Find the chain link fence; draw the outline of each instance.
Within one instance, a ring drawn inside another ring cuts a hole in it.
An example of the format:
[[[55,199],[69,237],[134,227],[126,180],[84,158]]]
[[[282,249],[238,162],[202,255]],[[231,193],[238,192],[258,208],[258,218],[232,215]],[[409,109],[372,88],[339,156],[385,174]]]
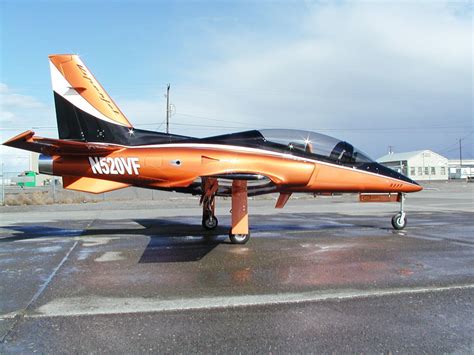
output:
[[[91,203],[105,201],[134,200],[157,200],[180,196],[184,198],[189,198],[189,195],[173,195],[169,192],[131,187],[119,190],[98,194],[94,194],[63,189],[62,184],[62,179],[58,177],[39,175],[35,176],[36,180],[19,172],[5,172],[1,174],[0,183],[0,204],[5,206],[31,205],[84,203]]]

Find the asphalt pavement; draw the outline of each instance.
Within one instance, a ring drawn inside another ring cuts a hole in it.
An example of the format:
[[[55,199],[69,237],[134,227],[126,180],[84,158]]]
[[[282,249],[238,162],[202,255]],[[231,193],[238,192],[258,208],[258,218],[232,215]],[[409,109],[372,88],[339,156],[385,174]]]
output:
[[[204,232],[200,226],[200,210],[197,200],[172,196],[164,201],[121,201],[66,205],[1,207],[0,253],[0,353],[147,353],[474,353],[474,261],[473,184],[438,184],[410,197],[407,202],[408,226],[404,231],[394,231],[389,222],[398,204],[356,203],[354,196],[344,196],[291,199],[284,210],[275,210],[272,199],[250,201],[251,240],[244,246],[230,244],[228,238],[230,200],[218,200],[219,227],[214,232]]]

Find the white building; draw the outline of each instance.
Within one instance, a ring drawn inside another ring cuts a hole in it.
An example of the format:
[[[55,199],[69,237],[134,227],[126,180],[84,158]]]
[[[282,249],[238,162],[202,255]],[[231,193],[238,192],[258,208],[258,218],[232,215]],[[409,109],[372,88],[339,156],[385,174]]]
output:
[[[420,150],[422,151],[417,151],[401,153],[391,153],[376,160],[378,162],[416,181],[437,180],[448,180],[448,159],[430,150]]]
[[[453,159],[448,161],[449,169],[449,178],[452,179],[468,179],[468,178],[472,179],[474,176],[474,159],[463,159],[461,168],[461,163],[459,159]]]

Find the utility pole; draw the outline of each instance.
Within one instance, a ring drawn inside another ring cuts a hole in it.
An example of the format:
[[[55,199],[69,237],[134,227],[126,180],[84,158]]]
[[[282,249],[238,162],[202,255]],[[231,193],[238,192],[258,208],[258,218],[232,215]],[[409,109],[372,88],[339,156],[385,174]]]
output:
[[[392,151],[393,146],[389,145],[391,146],[388,146],[389,150],[388,154],[392,154],[393,153],[393,149]]]
[[[461,144],[462,140],[463,139],[459,139],[459,150],[460,164],[461,170],[462,168],[462,142]]]
[[[166,104],[166,133],[169,134],[169,121],[170,111],[169,100],[170,84],[167,85]]]

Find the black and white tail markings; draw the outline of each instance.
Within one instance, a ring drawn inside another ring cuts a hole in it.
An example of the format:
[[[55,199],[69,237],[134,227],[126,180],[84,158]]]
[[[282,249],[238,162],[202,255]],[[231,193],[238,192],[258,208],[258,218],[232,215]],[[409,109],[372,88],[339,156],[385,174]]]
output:
[[[126,174],[131,175],[139,175],[140,164],[139,163],[139,158],[135,157],[125,157],[127,158],[119,157],[89,157],[89,161],[93,174],[116,175],[122,175]]]

